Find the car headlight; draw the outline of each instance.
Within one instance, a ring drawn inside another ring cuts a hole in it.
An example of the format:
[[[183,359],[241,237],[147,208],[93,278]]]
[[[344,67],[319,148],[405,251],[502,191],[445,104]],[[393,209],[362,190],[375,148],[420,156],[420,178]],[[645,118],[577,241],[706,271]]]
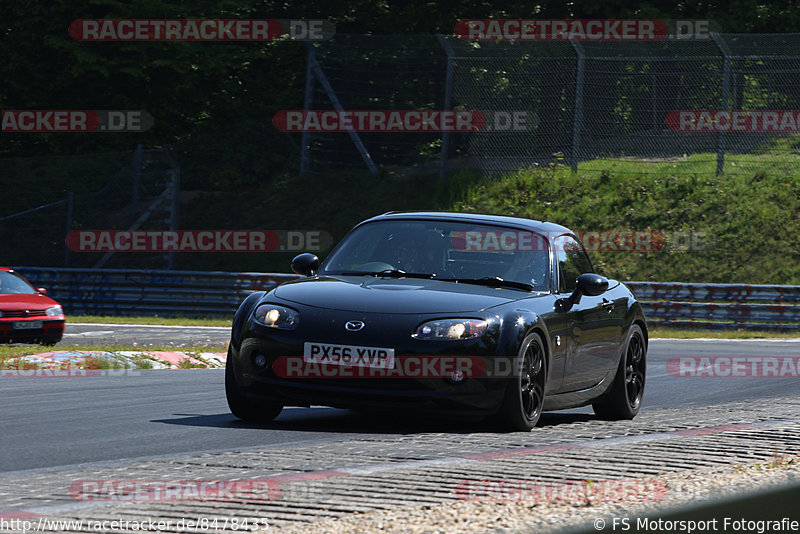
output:
[[[51,307],[46,310],[46,315],[51,317],[55,316],[59,316],[63,315],[63,310],[61,306],[60,305],[56,305],[56,306]]]
[[[469,319],[445,319],[425,322],[418,327],[412,337],[425,340],[443,339],[448,340],[469,339],[480,335],[487,329],[487,322],[483,320]]]
[[[292,309],[281,306],[270,304],[264,304],[255,309],[254,318],[259,324],[270,327],[284,329],[292,329],[296,327],[299,320],[299,313]]]

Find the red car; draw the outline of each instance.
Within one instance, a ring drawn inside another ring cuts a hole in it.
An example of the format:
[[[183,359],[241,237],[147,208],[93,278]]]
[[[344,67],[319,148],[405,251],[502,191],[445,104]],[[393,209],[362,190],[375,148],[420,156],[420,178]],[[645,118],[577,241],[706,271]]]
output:
[[[62,339],[64,330],[65,318],[62,307],[54,300],[46,296],[46,290],[42,288],[36,288],[20,275],[11,269],[0,267],[0,342],[4,343],[17,342],[32,342],[50,345],[57,343]]]

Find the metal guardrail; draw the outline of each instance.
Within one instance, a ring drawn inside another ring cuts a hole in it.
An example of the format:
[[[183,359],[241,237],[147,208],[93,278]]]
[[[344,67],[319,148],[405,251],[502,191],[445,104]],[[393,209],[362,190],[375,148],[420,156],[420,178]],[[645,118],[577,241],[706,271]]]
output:
[[[733,284],[671,283],[648,282],[626,282],[640,300],[649,324],[667,326],[691,327],[713,329],[772,329],[792,331],[800,331],[800,303],[800,292],[800,286]]]
[[[132,270],[116,269],[82,269],[31,267],[14,267],[35,286],[47,288],[49,296],[59,301],[69,315],[109,315],[132,316],[136,315],[183,316],[232,316],[239,304],[253,291],[270,289],[281,283],[299,277],[292,274],[209,272],[201,271]]]
[[[659,299],[680,300],[698,302],[756,302],[800,302],[800,286],[766,285],[736,284],[718,284],[662,282],[625,282],[634,291],[638,298],[652,300]]]
[[[48,289],[48,294],[60,302],[70,315],[94,315],[231,316],[242,300],[253,291],[268,290],[285,281],[299,278],[294,274],[147,270],[48,268],[44,267],[17,267],[16,269],[34,284]],[[626,282],[640,300],[649,323],[653,325],[711,328],[772,329],[800,331],[800,286],[637,282]]]

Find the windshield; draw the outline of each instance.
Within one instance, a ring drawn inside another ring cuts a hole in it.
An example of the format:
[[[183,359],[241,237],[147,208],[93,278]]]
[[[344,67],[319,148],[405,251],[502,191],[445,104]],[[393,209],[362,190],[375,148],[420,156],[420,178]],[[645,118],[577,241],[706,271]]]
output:
[[[545,291],[549,289],[549,251],[545,238],[532,232],[510,228],[469,223],[438,221],[398,221],[370,222],[351,232],[332,253],[321,267],[319,274],[397,274],[398,269],[410,275],[431,275],[440,279],[475,280],[494,278],[530,285],[534,290]]]
[[[25,281],[22,277],[14,273],[6,271],[0,271],[0,294],[35,294],[36,292],[32,286]]]

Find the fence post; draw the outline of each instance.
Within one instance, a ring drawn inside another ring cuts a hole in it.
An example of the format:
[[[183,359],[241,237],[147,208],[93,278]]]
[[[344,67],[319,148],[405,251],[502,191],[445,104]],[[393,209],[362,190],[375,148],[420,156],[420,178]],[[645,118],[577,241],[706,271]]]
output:
[[[142,162],[142,145],[138,144],[134,152],[133,167],[133,191],[131,205],[131,212],[130,223],[132,224],[136,220],[139,207],[139,192],[141,184]]]
[[[717,31],[709,33],[721,52],[723,57],[723,78],[721,92],[721,110],[728,110],[729,106],[729,91],[731,76],[731,52],[724,40]],[[716,174],[720,176],[724,171],[725,145],[725,132],[718,131],[717,161]]]
[[[570,164],[573,172],[577,172],[580,148],[580,132],[582,128],[584,111],[583,101],[584,85],[585,63],[585,55],[582,47],[578,41],[571,39],[570,43],[575,50],[577,55],[576,76],[576,83],[573,116],[572,149],[570,160]]]
[[[651,76],[651,125],[653,132],[657,131],[658,126],[657,113],[657,97],[656,93],[657,83],[657,76],[654,72]]]
[[[436,37],[447,56],[445,83],[444,105],[444,109],[448,111],[452,108],[452,82],[453,60],[453,50],[443,35],[437,33]],[[448,131],[442,131],[442,140],[440,166],[440,179],[445,179],[447,171],[447,162],[450,134]]]
[[[308,50],[306,76],[304,104],[304,111],[308,112],[311,108],[313,104],[313,81],[314,75],[313,64],[315,53],[315,49],[312,43],[308,42],[307,45]],[[302,175],[308,172],[309,168],[309,150],[308,145],[310,136],[308,131],[303,130],[301,134],[300,174]]]
[[[345,111],[335,92],[329,82],[314,54],[310,56],[310,59],[315,76],[320,82],[322,86],[336,110],[340,112]],[[370,173],[374,175],[378,173],[378,170],[368,151],[357,132],[353,130],[348,130],[348,134],[360,154]]]
[[[67,207],[66,228],[65,237],[68,236],[71,231],[72,227],[73,216],[74,210],[74,193],[70,191],[67,198]],[[65,239],[64,263],[65,267],[69,267],[70,263],[70,251]]]
[[[169,230],[175,232],[178,228],[179,204],[180,178],[180,166],[176,163],[172,172],[171,189],[172,193],[170,209],[169,224]],[[172,251],[168,253],[167,262],[167,269],[172,270],[175,268],[176,252]]]

